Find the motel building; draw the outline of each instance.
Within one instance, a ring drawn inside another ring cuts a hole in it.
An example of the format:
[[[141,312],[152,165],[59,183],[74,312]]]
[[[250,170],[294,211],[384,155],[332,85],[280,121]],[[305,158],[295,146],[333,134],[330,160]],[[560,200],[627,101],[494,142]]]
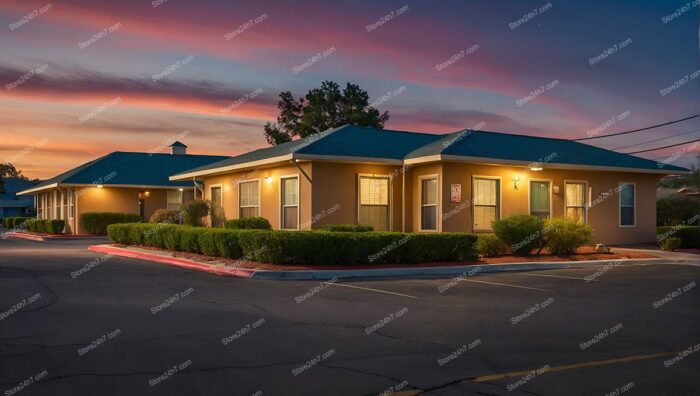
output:
[[[318,228],[325,224],[370,224],[377,230],[412,232],[491,232],[491,221],[513,214],[530,214],[540,218],[569,217],[591,225],[594,231],[594,241],[609,244],[654,242],[656,235],[656,184],[664,175],[688,173],[686,169],[567,140],[468,130],[443,135],[378,129],[345,125],[306,138],[254,151],[171,175],[170,180],[201,186],[204,198],[223,208],[228,219],[255,216],[267,217],[274,229],[305,230]]]
[[[170,147],[170,153],[113,152],[46,180],[31,188],[18,193],[18,195],[33,195],[38,219],[65,219],[66,227],[64,232],[77,235],[86,233],[80,226],[80,214],[88,212],[113,212],[139,214],[146,222],[157,209],[165,208],[177,210],[183,202],[194,199],[194,187],[192,182],[175,182],[167,179],[172,174],[196,167],[217,162],[229,157],[223,156],[191,155],[187,154],[187,146],[179,142],[174,142]]]

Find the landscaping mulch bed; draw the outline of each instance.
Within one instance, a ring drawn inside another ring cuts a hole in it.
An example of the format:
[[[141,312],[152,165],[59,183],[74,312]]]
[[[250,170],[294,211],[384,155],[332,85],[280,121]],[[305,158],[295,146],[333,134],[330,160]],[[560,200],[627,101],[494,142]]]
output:
[[[398,268],[413,267],[435,267],[477,265],[501,264],[521,262],[570,262],[590,260],[606,260],[652,258],[658,257],[652,255],[627,251],[623,252],[612,249],[610,253],[596,253],[594,247],[584,247],[579,249],[575,255],[552,255],[546,252],[528,257],[523,257],[507,255],[495,257],[483,257],[477,260],[458,262],[403,263],[399,263],[376,265],[282,265],[263,263],[209,256],[198,254],[182,252],[171,252],[174,257],[183,258],[202,263],[222,263],[227,266],[234,266],[238,268],[265,270],[323,270],[356,269]],[[138,248],[165,252],[167,250],[143,246]],[[126,245],[114,245],[117,246],[126,247]]]

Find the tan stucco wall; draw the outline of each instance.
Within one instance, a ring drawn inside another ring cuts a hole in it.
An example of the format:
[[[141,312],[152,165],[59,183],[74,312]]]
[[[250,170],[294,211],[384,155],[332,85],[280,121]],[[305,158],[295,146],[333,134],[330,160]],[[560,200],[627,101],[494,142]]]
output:
[[[594,171],[566,170],[546,170],[534,172],[522,168],[452,163],[444,163],[443,168],[442,201],[442,211],[443,215],[458,207],[460,204],[450,202],[450,184],[461,184],[463,209],[454,211],[452,216],[444,220],[443,231],[472,231],[472,208],[470,204],[472,197],[472,175],[501,177],[502,217],[514,214],[529,214],[529,181],[534,178],[551,180],[553,188],[558,185],[559,193],[552,193],[552,217],[561,217],[565,216],[565,180],[587,182],[592,189],[592,202],[596,200],[602,193],[612,191],[612,196],[601,199],[599,203],[588,209],[588,222],[594,229],[594,242],[613,244],[655,242],[656,214],[656,186],[659,176],[650,174]],[[635,227],[619,227],[619,194],[615,191],[620,182],[636,183],[636,211],[637,223]],[[517,191],[513,186],[516,175],[520,178]]]
[[[280,176],[299,176],[300,229],[308,229],[310,224],[312,201],[311,186],[306,178],[294,164],[275,167],[242,171],[218,176],[206,177],[204,181],[204,187],[205,199],[211,200],[210,187],[220,185],[222,189],[222,198],[226,219],[235,219],[239,217],[238,202],[238,182],[242,181],[259,179],[261,196],[260,209],[261,216],[267,218],[274,229],[279,229],[281,208],[280,195]],[[313,178],[311,162],[299,163],[299,165],[309,177]],[[265,180],[269,177],[270,183]]]
[[[391,177],[390,188],[390,223],[392,231],[401,231],[401,166],[365,164],[355,164],[320,162],[313,162],[314,173],[313,184],[313,212],[317,220],[313,223],[313,228],[318,228],[326,224],[358,224],[358,174],[368,175],[387,176]]]
[[[588,209],[587,221],[594,229],[594,243],[618,244],[650,242],[655,241],[656,213],[656,183],[661,176],[651,174],[571,170],[547,170],[533,172],[520,167],[495,166],[458,163],[433,163],[409,166],[406,172],[406,198],[405,227],[407,232],[418,231],[420,227],[420,176],[437,175],[440,187],[439,208],[438,230],[448,232],[472,232],[472,175],[501,177],[501,216],[529,213],[529,180],[534,179],[547,179],[560,188],[558,193],[552,193],[552,217],[563,217],[565,213],[564,200],[565,180],[586,181],[592,189],[592,200],[596,200],[602,193],[611,191],[613,195]],[[279,166],[205,178],[205,198],[210,199],[208,187],[221,184],[225,211],[228,219],[238,218],[237,180],[261,179],[261,215],[269,220],[275,229],[279,228],[280,216],[279,179],[281,175],[299,174],[300,186],[300,220],[303,229],[317,228],[325,224],[358,223],[357,174],[392,175],[391,190],[391,223],[394,231],[401,231],[402,221],[401,197],[403,176],[399,165],[353,164],[322,162],[305,162],[300,165],[313,180],[313,188],[295,166]],[[619,227],[619,194],[615,191],[620,182],[636,183],[636,227]],[[461,203],[450,203],[450,184],[461,184]],[[516,174],[520,179],[517,190],[512,187]],[[266,177],[271,177],[272,184],[265,183]]]

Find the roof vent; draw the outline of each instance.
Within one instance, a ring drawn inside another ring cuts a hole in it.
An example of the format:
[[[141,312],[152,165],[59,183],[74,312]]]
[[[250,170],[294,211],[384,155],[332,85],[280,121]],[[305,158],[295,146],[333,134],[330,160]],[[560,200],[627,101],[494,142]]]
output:
[[[186,155],[187,147],[186,145],[178,141],[175,141],[174,143],[170,145],[170,153],[173,155]]]

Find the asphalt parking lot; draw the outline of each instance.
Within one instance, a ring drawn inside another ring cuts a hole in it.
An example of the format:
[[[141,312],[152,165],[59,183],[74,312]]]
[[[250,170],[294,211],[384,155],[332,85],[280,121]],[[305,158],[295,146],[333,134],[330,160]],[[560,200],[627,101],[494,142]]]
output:
[[[85,250],[89,241],[41,241],[0,240],[0,389],[3,395],[63,395],[86,394],[117,395],[331,395],[414,394],[437,395],[605,395],[609,394],[688,395],[700,393],[700,353],[695,352],[700,342],[698,266],[667,264],[475,275],[456,282],[449,279],[416,279],[339,282],[242,280],[120,257],[106,257]]]

